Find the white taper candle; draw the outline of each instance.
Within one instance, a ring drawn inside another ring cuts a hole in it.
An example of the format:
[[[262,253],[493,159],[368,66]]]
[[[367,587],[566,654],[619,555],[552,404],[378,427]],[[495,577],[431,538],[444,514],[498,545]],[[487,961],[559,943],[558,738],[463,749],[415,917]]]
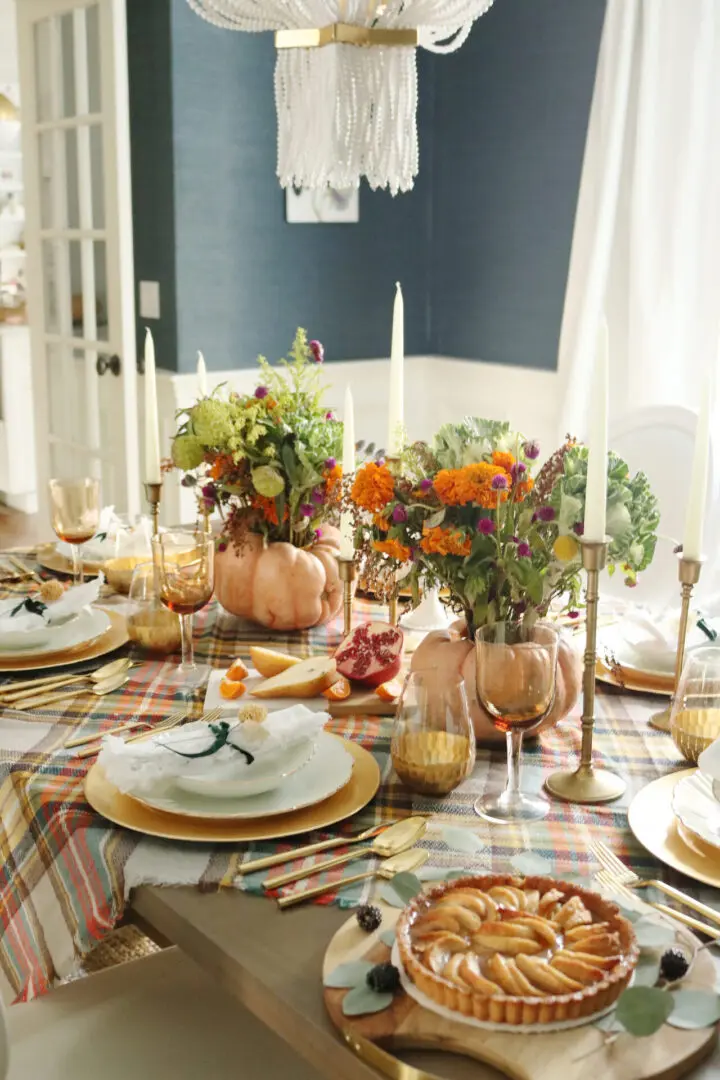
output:
[[[153,338],[150,330],[146,329],[144,349],[145,450],[145,462],[144,479],[146,483],[161,483],[159,424],[157,401],[155,351]]]
[[[401,285],[397,282],[393,309],[388,406],[388,435],[387,452],[390,457],[398,456],[402,450],[402,431],[404,423],[404,304]]]
[[[697,424],[692,469],[690,480],[683,544],[683,555],[689,559],[700,559],[702,555],[704,518],[706,507],[710,450],[710,426],[713,407],[714,391],[714,380],[711,372],[706,379],[704,395],[700,407]]]
[[[592,391],[588,443],[589,450],[583,536],[586,540],[604,541],[606,530],[607,472],[608,456],[607,429],[609,367],[608,324],[603,315],[598,329],[597,350]]]
[[[354,408],[352,392],[349,386],[345,390],[343,441],[343,455],[342,464],[344,481],[355,472],[355,444],[354,421]],[[352,514],[348,509],[341,512],[340,527],[340,553],[343,558],[354,558],[354,532]]]
[[[197,358],[197,368],[198,390],[199,397],[203,398],[207,396],[207,370],[206,365],[202,351],[198,351]]]

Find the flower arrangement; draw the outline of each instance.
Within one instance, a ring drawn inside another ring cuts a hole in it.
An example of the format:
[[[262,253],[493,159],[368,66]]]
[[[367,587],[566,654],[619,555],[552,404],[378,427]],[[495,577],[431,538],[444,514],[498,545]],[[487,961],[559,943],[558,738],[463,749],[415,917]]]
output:
[[[184,419],[173,442],[172,457],[175,466],[185,471],[184,484],[196,488],[201,511],[219,510],[225,525],[219,542],[220,551],[231,542],[238,548],[248,534],[260,534],[268,541],[282,541],[304,548],[320,537],[323,524],[336,520],[342,494],[342,470],[337,460],[342,445],[342,425],[324,405],[320,374],[325,352],[318,341],[308,341],[305,330],[298,329],[290,353],[274,369],[263,356],[259,357],[260,382],[252,394],[223,394],[222,387],[178,415]]]
[[[501,620],[533,620],[544,615],[553,601],[561,597],[572,616],[580,603],[580,538],[583,527],[587,473],[587,449],[570,438],[533,477],[533,471],[541,450],[536,442],[510,430],[509,423],[467,417],[462,423],[441,426],[431,445],[419,442],[405,449],[394,471],[385,463],[370,462],[359,468],[351,492],[357,523],[356,541],[366,555],[370,580],[386,583],[400,572],[416,587],[421,574],[449,589],[453,609],[464,612],[470,629]],[[621,568],[628,586],[635,584],[637,574],[649,564],[654,553],[659,515],[656,500],[643,473],[630,477],[626,463],[611,453],[608,462],[608,526],[610,569]]]

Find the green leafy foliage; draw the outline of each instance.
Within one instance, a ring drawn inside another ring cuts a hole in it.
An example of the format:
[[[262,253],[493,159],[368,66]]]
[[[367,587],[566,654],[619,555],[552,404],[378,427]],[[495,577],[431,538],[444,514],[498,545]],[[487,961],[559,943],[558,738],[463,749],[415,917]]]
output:
[[[368,961],[360,960],[342,964],[329,973],[324,979],[324,985],[329,988],[351,988],[364,983],[368,973],[374,965]]]
[[[672,1027],[687,1029],[696,1029],[710,1026],[720,1021],[720,995],[714,992],[694,990],[678,990],[672,992],[673,1009],[667,1021]]]
[[[655,987],[639,986],[629,988],[619,997],[615,1012],[615,1017],[618,1023],[632,1035],[645,1037],[653,1034],[665,1024],[673,1009],[673,995],[663,989]]]
[[[392,1004],[394,996],[391,992],[378,993],[366,985],[360,984],[351,989],[344,997],[342,1003],[342,1011],[345,1016],[355,1016],[369,1014],[381,1011],[387,1008]]]
[[[421,891],[422,883],[416,875],[406,872],[402,872],[397,874],[381,888],[380,893],[383,900],[394,907],[403,907]]]

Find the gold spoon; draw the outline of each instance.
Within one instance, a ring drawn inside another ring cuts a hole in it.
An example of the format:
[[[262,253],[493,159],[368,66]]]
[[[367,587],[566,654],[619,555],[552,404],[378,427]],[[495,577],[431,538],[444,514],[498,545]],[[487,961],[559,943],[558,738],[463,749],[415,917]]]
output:
[[[352,860],[366,855],[393,856],[413,846],[427,830],[427,820],[419,817],[411,817],[401,821],[387,829],[370,844],[356,848],[349,853],[324,861],[309,868],[305,868],[266,879],[263,884],[265,889],[271,890],[342,865]]]
[[[114,691],[127,683],[130,677],[127,672],[123,671],[90,687],[80,687],[74,690],[58,694],[42,694],[38,696],[23,700],[21,704],[12,706],[15,710],[22,711],[42,707],[73,698],[83,693],[91,693],[96,696],[101,697]]]
[[[418,868],[426,862],[430,852],[420,849],[413,848],[402,852],[388,859],[373,870],[349,877],[337,882],[316,887],[302,892],[279,898],[277,902],[280,908],[285,908],[322,895],[361,881],[374,878],[392,879],[397,873],[410,872]]]
[[[69,676],[52,676],[21,683],[15,683],[8,687],[0,689],[0,704],[10,703],[36,696],[41,687],[43,693],[83,681],[88,680],[95,682],[102,682],[114,676],[127,671],[132,665],[132,661],[127,658],[121,658],[107,663],[93,671],[79,675]]]

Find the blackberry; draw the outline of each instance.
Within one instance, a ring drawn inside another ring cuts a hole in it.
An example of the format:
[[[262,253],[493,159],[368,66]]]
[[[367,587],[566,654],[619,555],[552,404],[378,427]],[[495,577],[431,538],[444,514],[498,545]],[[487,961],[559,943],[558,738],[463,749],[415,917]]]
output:
[[[687,958],[683,951],[677,948],[670,948],[663,953],[660,965],[660,976],[669,982],[673,982],[683,978],[687,973],[689,969],[689,963]]]
[[[356,913],[356,918],[360,928],[367,933],[371,933],[380,927],[382,920],[382,915],[380,909],[370,904],[366,904],[359,907]]]
[[[368,973],[366,978],[367,984],[373,991],[380,993],[388,992],[393,993],[400,987],[400,974],[398,969],[391,963],[381,963],[372,968]]]

